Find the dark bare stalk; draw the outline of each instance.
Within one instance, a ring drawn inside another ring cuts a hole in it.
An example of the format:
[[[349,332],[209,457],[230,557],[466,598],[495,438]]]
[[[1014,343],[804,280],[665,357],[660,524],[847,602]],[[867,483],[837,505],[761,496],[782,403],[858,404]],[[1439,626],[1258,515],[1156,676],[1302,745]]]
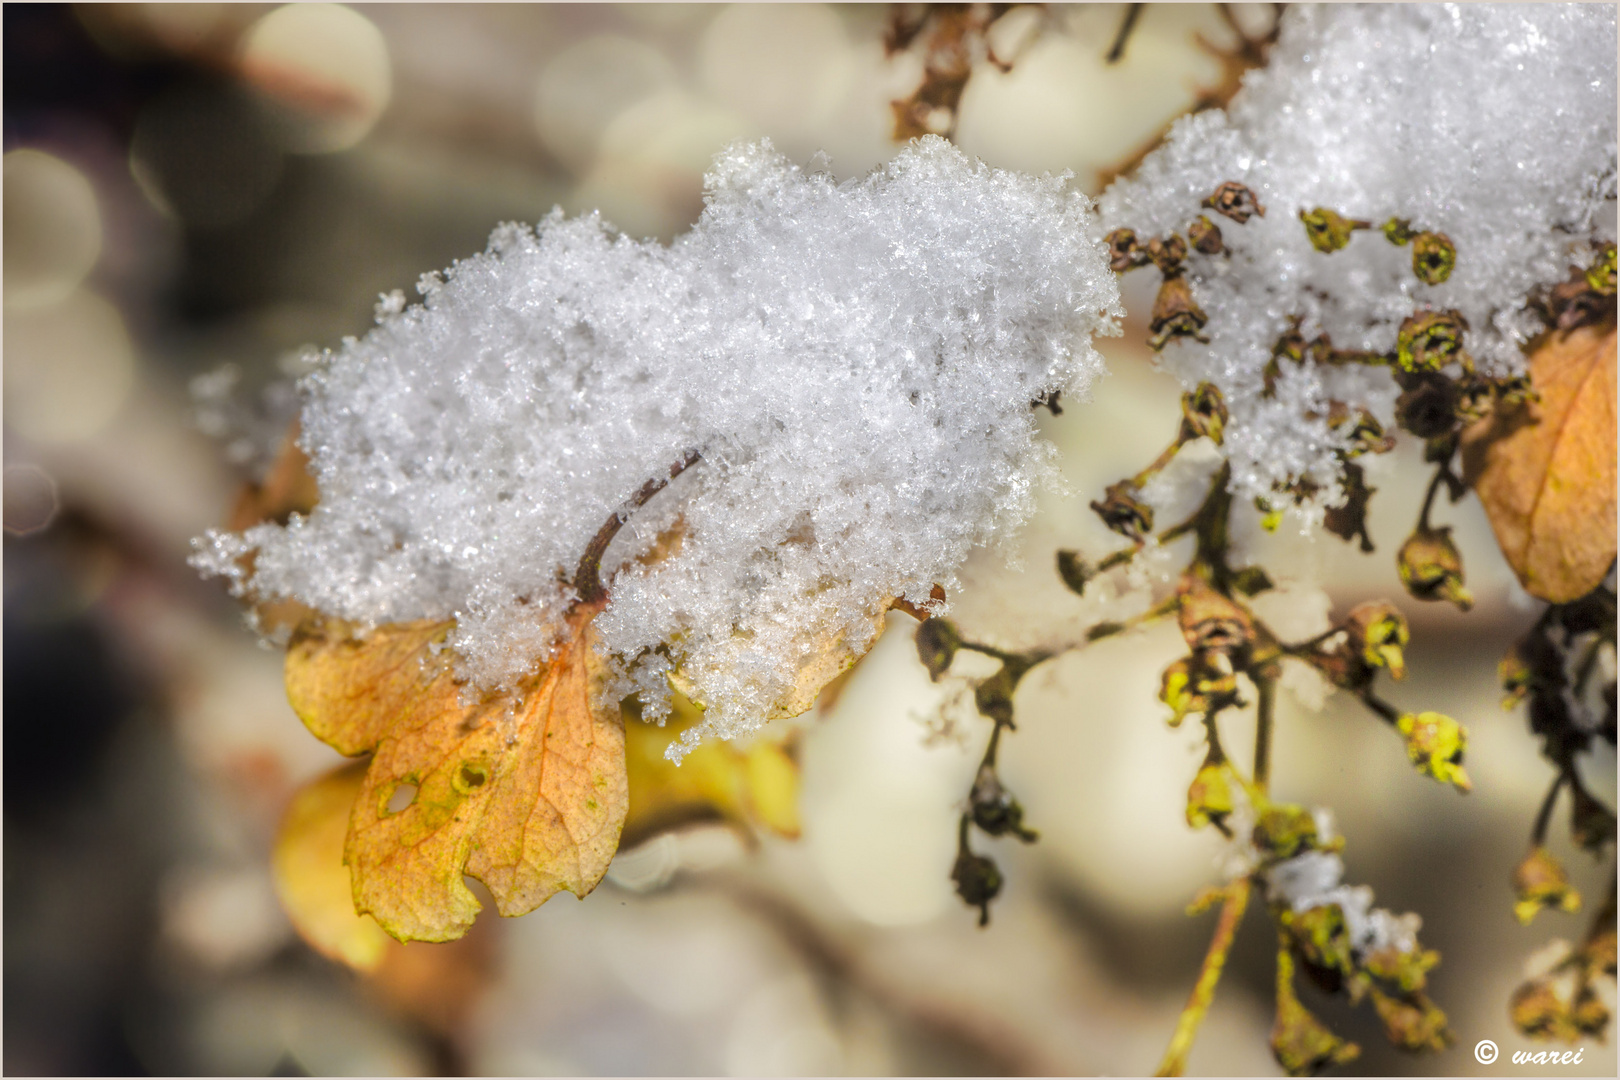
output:
[[[656,477],[648,480],[637,493],[611,515],[588,544],[575,572],[573,584],[582,605],[598,604],[606,600],[607,593],[600,576],[601,559],[619,530],[633,512],[643,506],[672,480],[701,457],[699,451],[693,450],[671,466],[666,477]]]

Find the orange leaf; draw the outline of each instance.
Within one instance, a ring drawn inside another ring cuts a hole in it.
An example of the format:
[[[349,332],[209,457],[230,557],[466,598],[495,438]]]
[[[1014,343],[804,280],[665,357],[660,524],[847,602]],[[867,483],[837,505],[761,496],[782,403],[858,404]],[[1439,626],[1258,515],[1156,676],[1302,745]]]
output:
[[[481,906],[462,880],[464,873],[485,883],[503,916],[524,915],[563,889],[584,897],[599,882],[616,849],[627,806],[623,725],[617,701],[598,701],[603,672],[590,623],[600,606],[583,604],[568,617],[566,633],[553,658],[511,692],[491,694],[464,703],[448,652],[440,647],[453,623],[425,621],[384,626],[359,639],[348,625],[333,620],[306,623],[289,643],[286,672],[289,699],[311,732],[345,754],[374,753],[353,808],[343,857],[352,870],[354,906],[401,940],[445,941],[464,935]]]
[[[1505,557],[1528,592],[1554,603],[1573,601],[1601,583],[1616,555],[1616,324],[1611,321],[1550,336],[1529,358],[1530,377],[1541,402],[1484,419],[1464,433],[1463,448],[1464,475],[1478,493]]]
[[[318,953],[361,971],[374,971],[382,962],[389,939],[372,918],[355,913],[348,869],[343,864],[343,850],[350,812],[363,781],[366,762],[345,763],[298,790],[281,821],[272,853],[273,881],[282,904],[298,934]]]

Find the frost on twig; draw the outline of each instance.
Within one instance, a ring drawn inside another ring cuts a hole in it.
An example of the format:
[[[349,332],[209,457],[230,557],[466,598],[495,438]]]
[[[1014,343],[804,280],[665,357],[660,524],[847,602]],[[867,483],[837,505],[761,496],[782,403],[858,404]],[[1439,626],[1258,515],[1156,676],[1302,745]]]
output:
[[[379,304],[377,328],[327,353],[303,384],[302,440],[321,492],[311,515],[205,538],[194,561],[257,598],[290,597],[359,624],[451,618],[463,675],[484,687],[511,686],[548,651],[576,592],[567,579],[600,526],[649,480],[695,450],[702,460],[629,520],[599,561],[611,598],[594,629],[650,719],[666,714],[671,672],[708,711],[688,740],[755,729],[830,641],[864,650],[896,596],[929,606],[934,583],[950,584],[967,551],[1023,521],[1051,453],[1039,447],[1031,403],[1057,393],[1083,393],[1101,365],[1089,338],[1114,330],[1119,301],[1090,202],[1062,177],[1037,178],[990,169],[933,137],[913,144],[868,177],[840,184],[824,171],[795,167],[766,144],[734,146],[716,158],[700,223],[668,247],[619,235],[595,215],[497,228],[487,251],[421,280],[421,305]],[[669,548],[661,560],[636,563],[661,535]]]
[[[1188,260],[1180,311],[1194,331],[1168,343],[1162,362],[1190,388],[1206,380],[1221,388],[1232,413],[1226,439],[1236,494],[1262,497],[1276,485],[1315,491],[1321,508],[1341,501],[1341,457],[1350,436],[1331,427],[1332,401],[1369,412],[1391,430],[1399,387],[1387,371],[1367,365],[1302,362],[1266,379],[1274,344],[1292,329],[1309,341],[1327,334],[1338,351],[1393,353],[1402,322],[1419,310],[1456,311],[1466,322],[1473,361],[1489,376],[1522,371],[1521,345],[1541,329],[1526,304],[1535,288],[1555,284],[1615,234],[1615,14],[1612,6],[1300,6],[1287,11],[1267,69],[1252,72],[1228,109],[1185,117],[1131,178],[1114,184],[1100,201],[1106,228],[1129,227],[1142,237],[1169,237],[1197,223],[1199,203],[1228,181],[1245,185],[1269,213],[1223,220],[1205,255]],[[1413,252],[1416,229],[1450,238],[1451,250]],[[1357,231],[1363,223],[1387,222],[1386,236]]]

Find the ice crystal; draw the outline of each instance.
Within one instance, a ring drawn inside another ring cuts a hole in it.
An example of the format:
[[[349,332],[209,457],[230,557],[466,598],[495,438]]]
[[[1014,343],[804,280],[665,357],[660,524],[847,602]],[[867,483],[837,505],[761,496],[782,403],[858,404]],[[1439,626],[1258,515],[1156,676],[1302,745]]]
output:
[[[888,165],[848,183],[791,164],[766,143],[733,146],[715,160],[700,222],[669,246],[618,235],[596,215],[498,227],[485,252],[421,280],[422,304],[384,298],[372,331],[326,354],[303,383],[302,440],[320,484],[321,503],[309,517],[205,537],[194,561],[258,597],[294,597],[326,613],[366,623],[452,617],[464,674],[481,686],[505,685],[545,655],[574,591],[565,583],[594,533],[632,494],[694,449],[702,459],[629,519],[603,561],[604,576],[620,568],[596,629],[649,716],[660,715],[676,665],[707,709],[703,734],[736,735],[756,728],[809,652],[838,637],[864,648],[885,600],[901,595],[926,604],[933,583],[949,585],[968,551],[1021,523],[1052,454],[1038,442],[1031,403],[1053,391],[1082,395],[1100,367],[1090,336],[1114,330],[1120,307],[1091,204],[1061,176],[1038,178],[988,168],[933,137],[908,146]],[[651,565],[632,562],[677,521],[684,533],[675,554]]]
[[[1327,332],[1336,348],[1390,352],[1402,320],[1419,308],[1457,309],[1468,321],[1467,345],[1477,364],[1497,374],[1522,368],[1519,346],[1538,328],[1525,306],[1532,289],[1561,280],[1615,232],[1616,16],[1612,5],[1302,5],[1288,9],[1268,67],[1251,73],[1229,108],[1185,117],[1131,178],[1116,183],[1099,200],[1106,228],[1131,227],[1143,238],[1184,232],[1220,183],[1247,184],[1267,212],[1242,223],[1216,217],[1229,255],[1191,256],[1188,275],[1195,300],[1208,316],[1206,345],[1185,337],[1167,346],[1162,362],[1190,387],[1207,378],[1222,388],[1232,414],[1225,438],[1238,492],[1255,495],[1298,476],[1322,486],[1330,503],[1337,491],[1339,435],[1325,421],[1330,398],[1368,409],[1390,427],[1397,388],[1383,368],[1284,366],[1271,399],[1261,396],[1271,347],[1296,316],[1306,340]],[[1411,246],[1395,247],[1374,229],[1353,233],[1347,246],[1329,254],[1313,249],[1298,214],[1319,206],[1378,225],[1394,217],[1449,236],[1456,246],[1456,267],[1443,284],[1424,284],[1413,274]]]

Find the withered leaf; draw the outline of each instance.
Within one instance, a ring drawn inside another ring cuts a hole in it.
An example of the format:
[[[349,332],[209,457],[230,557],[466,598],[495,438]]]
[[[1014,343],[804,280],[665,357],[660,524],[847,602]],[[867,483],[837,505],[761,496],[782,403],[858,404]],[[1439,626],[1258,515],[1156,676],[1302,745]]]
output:
[[[453,623],[426,621],[387,625],[358,640],[348,625],[332,620],[306,622],[289,644],[286,669],[287,694],[299,716],[315,735],[345,754],[373,753],[351,815],[343,856],[352,871],[354,906],[400,940],[444,941],[462,936],[481,907],[462,880],[464,873],[485,883],[503,916],[526,914],[562,889],[583,897],[598,884],[616,848],[627,806],[623,727],[618,703],[597,700],[603,669],[589,621],[600,607],[583,604],[570,615],[555,655],[512,692],[491,694],[465,704],[448,653],[440,648]]]
[[[307,784],[296,793],[279,826],[272,854],[272,873],[278,896],[296,931],[317,953],[361,971],[373,971],[382,963],[390,938],[371,917],[355,913],[349,871],[342,859],[351,810],[364,780],[367,762],[359,761],[343,764]]]
[[[1574,601],[1601,582],[1616,555],[1616,340],[1614,321],[1552,335],[1529,358],[1530,378],[1541,400],[1481,420],[1466,432],[1462,443],[1465,477],[1477,491],[1503,553],[1528,592],[1554,603]]]

